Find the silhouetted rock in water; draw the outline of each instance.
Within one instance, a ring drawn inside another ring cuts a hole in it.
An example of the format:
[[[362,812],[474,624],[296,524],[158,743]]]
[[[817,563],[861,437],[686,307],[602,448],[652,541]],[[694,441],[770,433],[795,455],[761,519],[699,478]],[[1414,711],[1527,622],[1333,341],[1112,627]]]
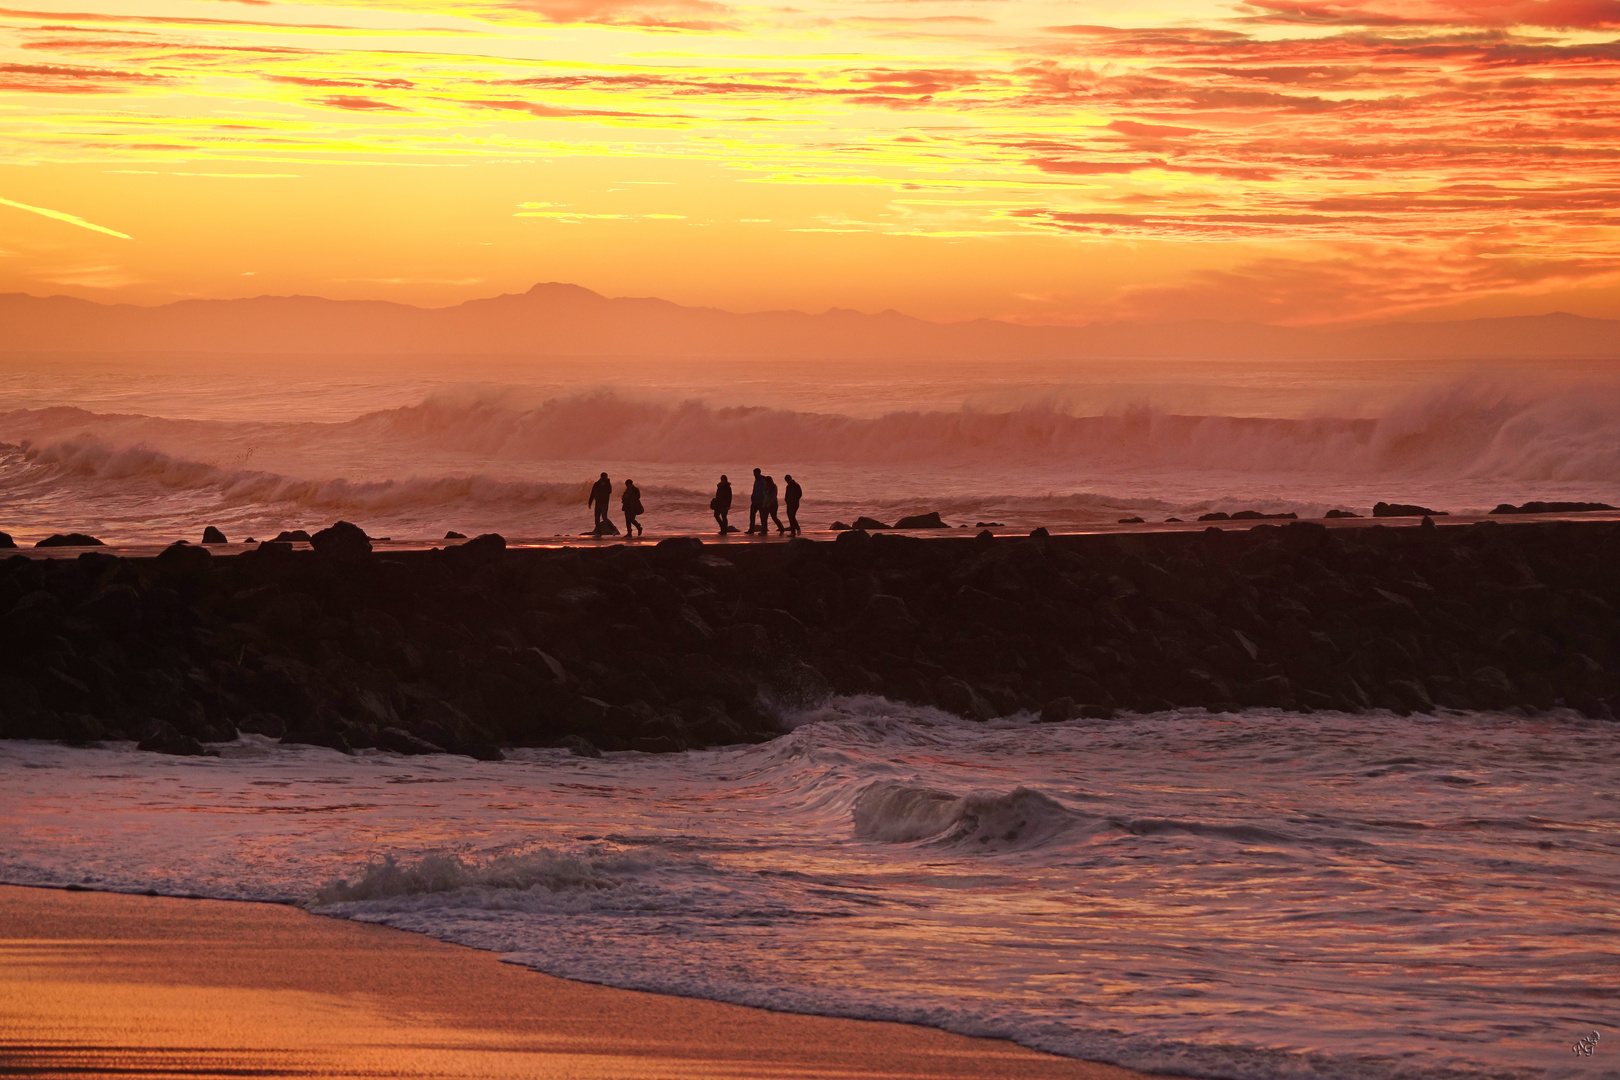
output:
[[[445,540],[462,540],[466,539],[466,535],[457,531],[451,530],[446,533],[444,537]]]
[[[975,541],[981,545],[992,543],[995,538],[994,534],[986,529],[975,535]]]
[[[167,721],[159,721],[150,725],[149,732],[138,743],[139,750],[179,756],[200,756],[204,754],[204,748],[196,738],[182,733]]]
[[[1183,521],[1178,517],[1170,517],[1165,519],[1164,518],[1164,523],[1179,523]]]
[[[1494,516],[1499,515],[1556,513],[1560,514],[1609,511],[1617,510],[1614,506],[1598,502],[1550,502],[1532,501],[1519,506],[1504,503],[1499,505],[1490,513]]]
[[[1297,513],[1291,512],[1275,514],[1267,514],[1254,510],[1244,510],[1228,514],[1224,512],[1212,512],[1200,516],[1197,520],[1201,522],[1213,521],[1278,520],[1297,520]]]
[[[852,527],[857,530],[874,531],[887,531],[892,529],[893,527],[873,518],[866,516],[859,516]]]
[[[1330,519],[1359,518],[1361,515],[1349,511],[1336,509],[1330,509],[1323,517]]]
[[[900,518],[894,525],[894,529],[899,530],[949,528],[942,520],[938,512],[929,512],[923,514],[913,515]]]
[[[378,732],[376,741],[379,748],[408,756],[445,753],[443,748],[398,727],[383,727]]]
[[[211,525],[204,528],[201,542],[204,544],[215,545],[228,543],[226,536],[216,527]]]
[[[1051,700],[1045,704],[1041,710],[1039,718],[1042,722],[1049,723],[1063,722],[1074,718],[1078,715],[1078,707],[1073,699],[1065,696]]]
[[[1140,524],[1145,523],[1143,518],[1139,517],[1130,517],[1118,519],[1118,524]]]
[[[328,748],[347,754],[352,753],[353,748],[344,733],[324,730],[304,730],[288,733],[279,740],[284,745],[308,745]]]
[[[1434,510],[1413,504],[1397,504],[1378,502],[1373,509],[1373,517],[1410,517],[1433,516],[1449,516],[1447,512]]]
[[[311,541],[311,536],[306,530],[283,530],[269,542],[284,543],[303,542],[307,543]]]
[[[0,532],[0,549],[13,549],[17,546],[12,536],[8,533]]]
[[[619,530],[615,524],[610,520],[603,519],[593,530],[580,534],[584,536],[599,537],[607,535],[615,536],[619,534]]]
[[[279,739],[285,735],[287,730],[285,722],[279,715],[267,712],[252,712],[241,718],[236,724],[241,732],[262,735],[270,738]]]
[[[309,541],[316,553],[324,558],[350,562],[366,558],[372,551],[372,541],[360,527],[341,520],[311,535]]]
[[[982,529],[1000,527],[1005,527],[1003,523],[995,522],[985,522],[981,521],[976,523],[974,527]]]
[[[1044,539],[1050,536],[1049,531],[1043,526],[1038,526],[1029,533],[1030,538]]]
[[[64,546],[105,546],[102,541],[90,535],[79,533],[58,533],[36,542],[36,548],[46,548]]]
[[[286,553],[291,553],[293,549],[290,542],[278,540],[269,540],[258,543],[257,551],[271,554]]]
[[[555,744],[560,748],[567,749],[575,756],[589,758],[601,758],[604,753],[587,739],[577,734],[566,735]]]
[[[839,532],[851,530],[852,526],[841,521],[834,521],[829,527],[829,531],[837,531]]]

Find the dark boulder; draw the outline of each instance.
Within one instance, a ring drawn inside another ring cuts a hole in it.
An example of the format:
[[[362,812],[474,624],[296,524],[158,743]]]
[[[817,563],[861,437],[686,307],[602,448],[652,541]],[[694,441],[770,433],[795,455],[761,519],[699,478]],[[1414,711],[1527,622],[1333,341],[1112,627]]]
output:
[[[1323,516],[1327,519],[1337,519],[1358,518],[1362,516],[1350,511],[1337,509],[1331,509]]]
[[[377,744],[380,748],[407,756],[413,756],[442,753],[446,751],[441,747],[400,728],[390,726],[380,728],[377,735]]]
[[[949,712],[968,719],[984,721],[994,718],[995,710],[975,688],[961,679],[949,675],[938,678],[934,687],[934,696],[940,707]]]
[[[569,734],[556,742],[557,748],[569,750],[573,756],[588,758],[603,758],[603,753],[599,748],[583,736],[575,734]]]
[[[447,540],[462,540],[466,539],[466,535],[457,531],[451,530],[445,534],[444,539]]]
[[[856,530],[872,531],[891,530],[891,526],[871,517],[865,516],[859,516],[852,527]]]
[[[1554,502],[1532,501],[1519,506],[1505,503],[1499,505],[1491,512],[1491,516],[1516,514],[1573,513],[1612,511],[1618,509],[1608,504],[1597,502]]]
[[[1231,519],[1231,515],[1224,512],[1217,511],[1200,515],[1197,520],[1201,522],[1216,521],[1225,521]]]
[[[1448,516],[1448,512],[1435,510],[1412,504],[1405,504],[1378,502],[1373,509],[1373,517],[1411,517],[1434,516]]]
[[[1141,524],[1145,523],[1143,518],[1139,516],[1134,516],[1132,517],[1118,519],[1118,524]]]
[[[1053,723],[1066,721],[1074,718],[1079,713],[1075,701],[1069,697],[1060,697],[1050,701],[1042,708],[1039,719],[1045,723]]]
[[[158,721],[148,727],[148,732],[138,745],[139,750],[179,756],[200,756],[204,754],[204,749],[198,740],[181,732],[167,721]]]
[[[465,568],[481,567],[500,561],[506,551],[506,540],[498,533],[489,533],[480,535],[461,544],[445,549],[455,563]]]
[[[261,711],[247,714],[237,724],[240,731],[264,736],[275,739],[281,739],[286,733],[286,724],[282,718],[274,713]]]
[[[283,745],[308,745],[328,748],[347,754],[352,752],[352,746],[342,733],[307,730],[288,733],[279,740]]]
[[[190,545],[182,539],[164,549],[156,558],[157,566],[168,574],[194,575],[207,570],[212,561],[211,553],[204,547]]]
[[[265,543],[273,542],[278,543],[311,542],[311,536],[307,531],[300,529],[295,530],[283,530],[272,540]]]
[[[943,522],[938,511],[902,517],[895,523],[894,528],[898,530],[946,528],[950,527]]]
[[[201,543],[210,545],[219,544],[227,544],[228,540],[221,530],[211,525],[204,528]]]
[[[454,746],[451,752],[470,757],[479,761],[495,762],[507,760],[499,747],[490,743],[462,743]]]
[[[13,549],[17,546],[12,536],[8,533],[0,532],[0,549]]]
[[[1230,514],[1230,520],[1297,520],[1297,513],[1290,512],[1275,514],[1267,514],[1254,510],[1244,510]]]
[[[68,546],[72,547],[85,546],[105,546],[102,541],[92,536],[81,533],[56,533],[36,543],[36,548],[61,547]]]
[[[850,530],[853,526],[841,521],[834,521],[829,527],[829,531],[841,532]]]
[[[1048,530],[1043,526],[1039,526],[1029,532],[1029,537],[1037,539],[1044,539],[1049,538],[1050,534]]]
[[[372,552],[371,540],[361,528],[345,521],[338,521],[331,526],[310,536],[309,541],[317,553],[324,557],[337,561],[354,561],[363,559]]]

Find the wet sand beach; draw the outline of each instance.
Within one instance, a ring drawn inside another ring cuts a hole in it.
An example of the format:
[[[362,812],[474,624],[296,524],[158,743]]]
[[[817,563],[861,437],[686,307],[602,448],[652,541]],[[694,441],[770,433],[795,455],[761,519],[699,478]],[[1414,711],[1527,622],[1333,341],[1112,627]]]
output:
[[[1037,1053],[1011,1044],[895,1024],[805,1016],[570,982],[501,963],[495,955],[377,926],[326,919],[284,906],[0,886],[0,1076],[239,1077],[243,1076],[567,1078],[629,1080],[660,1078],[1028,1078],[1032,1080],[1126,1080],[1147,1074]]]

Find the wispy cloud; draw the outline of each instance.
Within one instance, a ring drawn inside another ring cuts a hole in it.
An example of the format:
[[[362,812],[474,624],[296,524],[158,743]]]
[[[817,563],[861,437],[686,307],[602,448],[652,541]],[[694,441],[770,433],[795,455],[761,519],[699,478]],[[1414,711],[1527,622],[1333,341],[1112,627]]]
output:
[[[75,215],[61,211],[36,206],[3,198],[0,198],[0,205],[6,206],[25,211],[125,240],[133,240],[131,236],[119,231],[93,223]]]

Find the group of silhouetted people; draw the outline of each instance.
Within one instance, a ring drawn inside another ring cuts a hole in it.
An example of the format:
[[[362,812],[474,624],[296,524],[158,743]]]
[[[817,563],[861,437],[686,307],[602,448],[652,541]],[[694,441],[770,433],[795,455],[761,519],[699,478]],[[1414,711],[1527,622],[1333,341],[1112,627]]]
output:
[[[779,493],[787,515],[787,525],[783,524],[778,514],[779,490],[774,479],[755,467],[747,534],[768,535],[770,523],[775,524],[778,534],[798,535],[802,531],[797,519],[797,513],[802,497],[802,489],[790,474],[784,474],[785,488]],[[599,536],[618,532],[609,517],[614,484],[604,471],[590,490],[588,501],[594,516],[592,535]],[[731,485],[727,476],[722,474],[710,505],[721,536],[739,531],[728,519],[733,499]],[[639,489],[627,478],[621,496],[621,506],[625,521],[625,536],[642,535],[642,527],[638,519],[644,511]]]

